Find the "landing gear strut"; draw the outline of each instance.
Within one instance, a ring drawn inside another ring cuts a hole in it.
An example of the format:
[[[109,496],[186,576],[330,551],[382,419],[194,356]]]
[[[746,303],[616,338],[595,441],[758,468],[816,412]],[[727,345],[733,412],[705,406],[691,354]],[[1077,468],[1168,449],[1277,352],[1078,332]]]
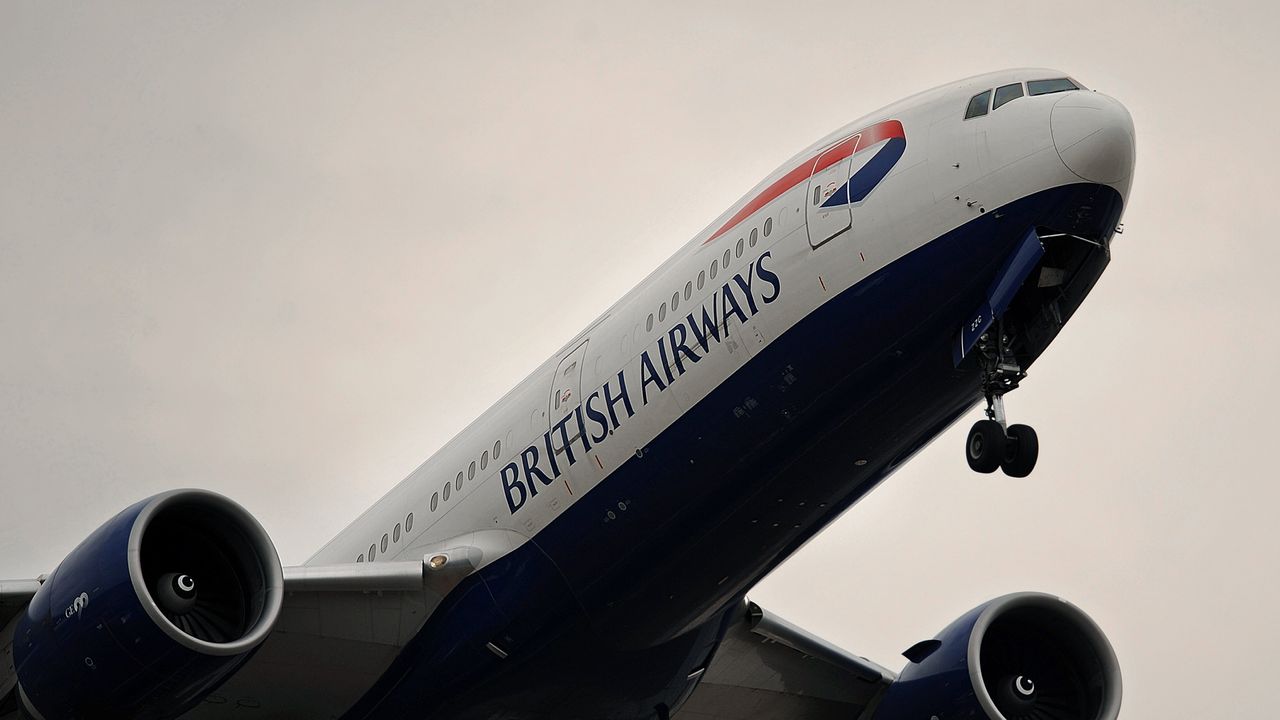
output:
[[[1034,429],[1024,424],[1007,425],[1003,399],[1004,394],[1017,388],[1019,383],[1026,375],[1010,352],[1010,338],[1006,335],[1001,322],[978,340],[977,347],[983,375],[983,391],[987,401],[987,419],[976,422],[970,431],[966,444],[966,454],[969,465],[975,472],[990,473],[1000,468],[1009,476],[1022,478],[1029,475],[1034,468],[1038,457],[1038,440]]]

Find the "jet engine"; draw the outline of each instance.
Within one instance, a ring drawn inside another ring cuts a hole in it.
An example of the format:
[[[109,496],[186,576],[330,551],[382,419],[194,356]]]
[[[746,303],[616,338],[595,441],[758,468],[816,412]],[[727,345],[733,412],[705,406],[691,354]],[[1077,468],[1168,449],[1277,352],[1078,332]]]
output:
[[[45,581],[13,628],[13,657],[21,701],[30,715],[45,720],[120,717],[153,719],[177,717],[237,670],[272,631],[283,602],[283,576],[277,552],[261,525],[241,506],[218,494],[195,490],[179,490],[158,495],[129,507],[104,524],[73,550]]]
[[[945,628],[935,639],[923,641],[904,652],[910,662],[886,692],[874,714],[875,720],[902,720],[966,718],[987,718],[991,720],[1116,720],[1121,702],[1121,676],[1115,654],[1099,627],[1078,608],[1056,597],[1035,593],[1018,593],[997,598],[979,606]]]

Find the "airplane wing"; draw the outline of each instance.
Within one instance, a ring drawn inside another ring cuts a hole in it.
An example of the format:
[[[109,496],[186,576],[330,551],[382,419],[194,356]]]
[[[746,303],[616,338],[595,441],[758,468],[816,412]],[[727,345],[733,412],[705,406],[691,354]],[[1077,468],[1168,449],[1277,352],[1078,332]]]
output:
[[[8,697],[13,691],[17,681],[16,675],[12,670],[12,647],[8,633],[13,631],[9,629],[11,620],[22,611],[40,586],[40,580],[26,580],[10,581],[0,581],[0,718],[8,717],[7,710],[9,706]]]
[[[41,581],[36,579],[33,580],[0,580],[0,628],[6,626],[12,618],[20,612],[39,588]]]
[[[893,672],[817,637],[747,601],[740,618],[729,629],[695,689],[674,717],[678,720],[852,720],[870,716],[886,687],[897,677]]]
[[[335,718],[367,691],[421,626],[443,597],[475,568],[467,553],[455,553],[448,563],[435,567],[429,557],[419,561],[284,567],[284,602],[275,628],[250,660],[205,700],[182,717],[195,719],[224,718],[231,711],[253,710],[257,717]],[[41,585],[40,580],[0,581],[0,688],[0,720],[17,717],[16,674],[13,669],[12,646],[13,619],[22,612]]]
[[[373,685],[447,592],[474,568],[470,561],[451,561],[444,574],[425,561],[284,567],[285,598],[281,616],[273,632],[248,662],[183,718],[198,720],[226,717],[229,711],[251,711],[261,717],[337,718]],[[684,720],[847,720],[867,716],[895,676],[891,671],[835,646],[746,601],[739,619],[731,625],[696,687],[675,717]],[[40,587],[39,580],[0,581],[0,627],[8,626]],[[0,719],[15,717],[11,637],[0,637]]]
[[[446,593],[473,569],[470,563],[449,562],[450,572],[441,576],[425,560],[284,568],[285,598],[279,621],[270,636],[242,668],[182,718],[225,718],[231,710],[252,709],[261,717],[337,718],[367,691],[419,629]]]

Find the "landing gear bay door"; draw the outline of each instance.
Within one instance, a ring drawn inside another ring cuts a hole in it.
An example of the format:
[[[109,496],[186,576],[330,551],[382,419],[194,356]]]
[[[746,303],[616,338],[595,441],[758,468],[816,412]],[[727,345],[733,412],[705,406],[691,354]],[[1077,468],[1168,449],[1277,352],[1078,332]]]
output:
[[[959,332],[954,345],[953,359],[957,367],[977,341],[1008,308],[1011,302],[1044,254],[1044,247],[1036,231],[1031,229],[1008,258],[987,292],[987,301],[973,312]]]

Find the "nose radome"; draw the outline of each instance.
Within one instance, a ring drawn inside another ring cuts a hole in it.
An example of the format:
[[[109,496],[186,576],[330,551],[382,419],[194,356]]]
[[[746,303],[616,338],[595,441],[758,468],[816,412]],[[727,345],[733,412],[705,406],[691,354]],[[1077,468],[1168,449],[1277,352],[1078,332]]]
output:
[[[1135,159],[1135,147],[1133,121],[1127,110],[1117,101],[1105,95],[1093,92],[1069,92],[1055,104],[1051,112],[1051,132],[1059,157],[1073,173],[1088,181],[1102,183],[1117,183],[1131,176]]]

